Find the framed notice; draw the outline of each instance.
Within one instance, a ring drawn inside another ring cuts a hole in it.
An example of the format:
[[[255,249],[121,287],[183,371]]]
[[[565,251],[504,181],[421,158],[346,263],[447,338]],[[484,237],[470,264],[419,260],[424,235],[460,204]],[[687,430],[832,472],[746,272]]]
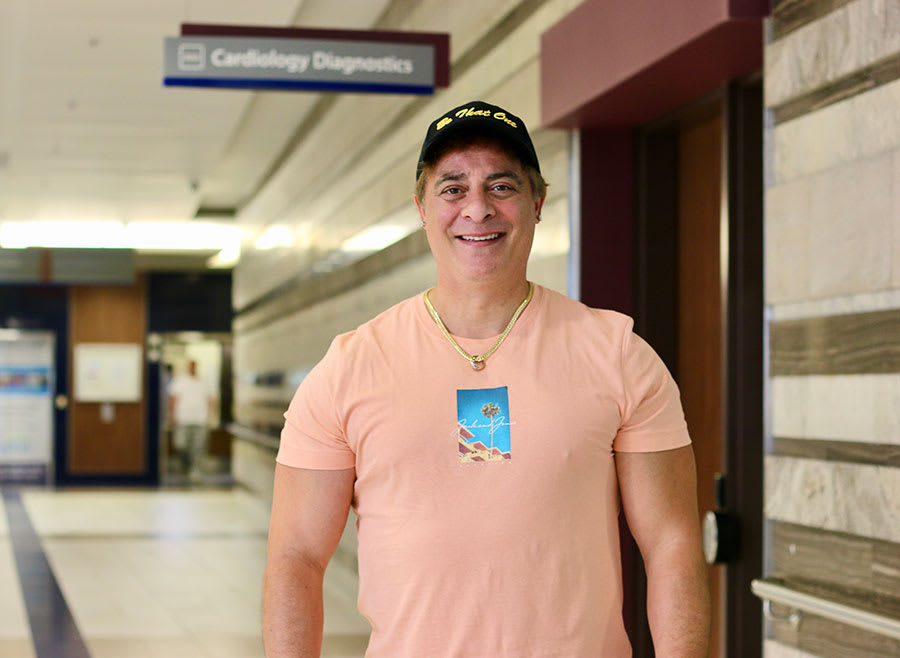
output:
[[[142,396],[142,348],[141,344],[121,343],[79,343],[74,347],[74,397],[79,402],[139,402]]]

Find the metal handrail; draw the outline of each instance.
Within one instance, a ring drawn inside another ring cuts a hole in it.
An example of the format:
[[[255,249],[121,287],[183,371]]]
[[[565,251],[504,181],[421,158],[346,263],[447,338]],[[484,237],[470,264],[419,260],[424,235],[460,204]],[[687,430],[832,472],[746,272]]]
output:
[[[270,449],[277,450],[280,442],[280,437],[275,436],[235,423],[230,423],[226,425],[226,429],[235,437]]]
[[[768,581],[757,579],[751,582],[751,591],[766,603],[766,617],[774,621],[787,621],[794,627],[798,626],[801,620],[800,611],[869,631],[883,636],[900,639],[900,619],[888,617],[802,592]],[[771,602],[792,608],[791,614],[784,617],[775,616],[771,610]]]

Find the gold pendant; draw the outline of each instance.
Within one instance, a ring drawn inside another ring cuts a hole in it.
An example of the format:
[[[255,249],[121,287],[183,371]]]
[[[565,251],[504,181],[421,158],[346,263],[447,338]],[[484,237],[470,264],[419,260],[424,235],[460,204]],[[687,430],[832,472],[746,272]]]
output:
[[[484,369],[485,365],[484,361],[472,359],[470,363],[472,367],[475,371],[480,371],[480,370]]]

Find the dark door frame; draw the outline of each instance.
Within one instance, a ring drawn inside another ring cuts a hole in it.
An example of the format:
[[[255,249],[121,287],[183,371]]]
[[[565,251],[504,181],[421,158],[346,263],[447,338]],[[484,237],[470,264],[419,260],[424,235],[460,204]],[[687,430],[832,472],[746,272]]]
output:
[[[763,484],[765,351],[764,347],[763,146],[763,92],[761,75],[728,84],[726,102],[726,147],[728,223],[728,263],[726,357],[726,459],[725,504],[741,523],[741,553],[727,571],[727,655],[760,656],[763,635],[761,606],[751,590],[751,582],[762,575],[763,549]]]
[[[762,574],[763,530],[763,395],[764,373],[763,323],[763,120],[761,76],[757,74],[731,82],[714,94],[724,106],[723,198],[727,209],[720,236],[727,247],[727,281],[724,286],[725,328],[725,508],[739,519],[741,538],[740,555],[727,565],[726,656],[761,656],[762,638],[762,609],[750,589],[750,582]],[[633,296],[632,303],[636,331],[651,343],[677,378],[678,367],[677,304],[677,119],[690,108],[677,111],[634,132]],[[645,612],[646,582],[639,554],[632,540],[623,542],[623,561],[631,591],[626,600],[626,618],[630,618],[634,656],[653,656]],[[713,100],[707,96],[691,106]]]

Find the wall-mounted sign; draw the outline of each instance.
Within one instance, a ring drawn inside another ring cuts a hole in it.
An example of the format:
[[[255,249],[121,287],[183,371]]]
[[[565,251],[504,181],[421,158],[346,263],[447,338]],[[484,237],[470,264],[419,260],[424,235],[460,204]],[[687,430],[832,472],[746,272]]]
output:
[[[45,480],[52,453],[53,421],[52,395],[55,388],[54,350],[56,338],[50,332],[12,331],[0,331],[0,482],[30,482],[39,483]]]
[[[50,281],[57,283],[80,284],[133,284],[136,279],[136,252],[132,249],[100,249],[62,248],[50,250]]]
[[[296,90],[428,94],[437,86],[446,86],[448,39],[447,35],[411,33],[407,39],[403,33],[390,33],[396,40],[385,41],[385,33],[222,26],[190,26],[183,26],[181,37],[166,37],[164,48],[164,84],[168,86],[189,86],[255,89],[292,89]]]
[[[13,283],[36,282],[41,280],[41,253],[39,249],[0,249],[0,283]]]
[[[0,284],[13,283],[27,283],[92,284],[124,285],[133,284],[136,278],[136,252],[131,249],[37,248],[11,249],[0,249]]]
[[[142,396],[142,349],[140,344],[120,343],[79,343],[74,346],[74,395],[76,400],[82,402],[139,402]]]

